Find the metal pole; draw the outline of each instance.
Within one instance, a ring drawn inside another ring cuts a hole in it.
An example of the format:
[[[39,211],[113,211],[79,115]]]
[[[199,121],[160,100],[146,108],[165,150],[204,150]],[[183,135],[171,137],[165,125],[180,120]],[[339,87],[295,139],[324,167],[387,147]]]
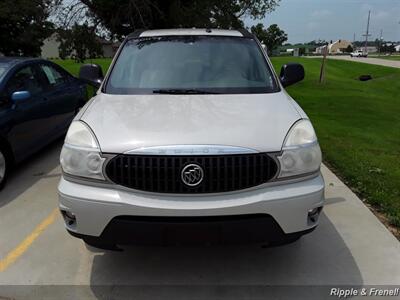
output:
[[[368,18],[367,26],[367,30],[365,35],[366,39],[365,42],[365,46],[364,50],[365,54],[367,53],[368,41],[368,37],[370,36],[369,32],[370,18],[371,11],[369,11]]]
[[[328,51],[328,46],[325,46],[323,49],[323,56],[321,65],[320,74],[319,82],[320,84],[324,82],[325,76],[325,67]]]
[[[383,34],[383,30],[381,29],[379,41],[379,57],[381,54],[381,50],[382,42]]]

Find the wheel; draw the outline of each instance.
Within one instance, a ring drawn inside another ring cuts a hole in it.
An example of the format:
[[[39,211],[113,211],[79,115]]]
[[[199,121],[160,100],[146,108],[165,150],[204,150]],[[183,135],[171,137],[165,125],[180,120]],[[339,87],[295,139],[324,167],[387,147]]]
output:
[[[3,188],[6,182],[8,176],[9,170],[9,165],[6,153],[6,151],[0,145],[0,190]]]

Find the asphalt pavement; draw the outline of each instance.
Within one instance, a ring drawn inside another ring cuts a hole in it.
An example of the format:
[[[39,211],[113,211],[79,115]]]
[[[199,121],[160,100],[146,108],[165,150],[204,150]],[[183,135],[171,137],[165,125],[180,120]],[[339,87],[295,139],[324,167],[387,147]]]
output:
[[[332,59],[349,61],[358,62],[377,65],[385,66],[389,67],[400,68],[400,60],[392,60],[380,58],[370,57],[364,58],[366,57],[355,57],[353,58],[349,56],[340,55],[336,56],[332,55],[333,56],[328,56],[328,59]],[[309,58],[322,58],[319,56],[306,56]]]
[[[62,219],[57,210],[57,185],[60,175],[58,160],[62,140],[53,144],[20,166],[13,174],[4,190],[0,192],[0,299],[90,299],[103,298],[114,299],[109,294],[118,295],[116,287],[131,288],[127,293],[133,298],[168,299],[228,299],[251,298],[264,299],[268,287],[279,286],[287,291],[287,286],[300,287],[304,285],[322,287],[330,286],[400,285],[400,243],[355,195],[330,171],[324,166],[322,170],[326,183],[326,203],[318,229],[293,244],[274,248],[264,248],[254,245],[241,246],[167,247],[127,247],[124,252],[101,251],[88,251],[83,242],[68,235],[64,228]]]

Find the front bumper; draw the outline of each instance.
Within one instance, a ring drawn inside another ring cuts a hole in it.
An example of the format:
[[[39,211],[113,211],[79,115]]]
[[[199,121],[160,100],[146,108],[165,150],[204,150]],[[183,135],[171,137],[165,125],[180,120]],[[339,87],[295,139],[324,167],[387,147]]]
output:
[[[317,177],[294,183],[271,186],[236,192],[213,195],[182,195],[150,194],[137,191],[120,189],[112,187],[86,185],[69,181],[62,178],[59,185],[59,192],[60,210],[73,213],[76,217],[76,222],[66,225],[67,230],[73,235],[81,237],[98,237],[113,232],[119,236],[123,230],[120,224],[115,226],[117,220],[129,221],[131,229],[137,225],[138,218],[142,221],[145,216],[146,223],[155,224],[159,222],[165,225],[165,221],[172,220],[173,225],[177,223],[177,219],[184,220],[183,217],[187,220],[193,217],[190,223],[198,223],[195,218],[201,218],[201,224],[205,217],[226,217],[220,220],[211,220],[211,228],[222,227],[212,222],[230,223],[226,220],[236,216],[263,216],[254,223],[256,229],[268,232],[269,228],[275,227],[285,235],[311,231],[317,225],[318,220],[311,221],[308,215],[309,211],[315,208],[323,206],[324,198],[324,182],[322,176],[318,175]],[[147,232],[148,236],[154,234],[154,226],[151,230]],[[159,221],[151,222],[152,218],[156,218]],[[129,230],[125,233],[130,236]],[[219,232],[225,232],[222,228]]]

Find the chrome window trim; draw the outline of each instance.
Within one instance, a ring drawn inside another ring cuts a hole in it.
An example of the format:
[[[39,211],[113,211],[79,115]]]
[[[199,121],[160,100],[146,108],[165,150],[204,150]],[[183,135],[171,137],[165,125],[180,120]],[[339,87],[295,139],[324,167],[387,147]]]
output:
[[[191,145],[172,145],[158,146],[139,148],[127,151],[122,154],[141,155],[177,155],[181,156],[200,155],[221,155],[244,154],[255,154],[260,152],[254,149],[234,146],[216,145],[201,145],[199,144]]]

